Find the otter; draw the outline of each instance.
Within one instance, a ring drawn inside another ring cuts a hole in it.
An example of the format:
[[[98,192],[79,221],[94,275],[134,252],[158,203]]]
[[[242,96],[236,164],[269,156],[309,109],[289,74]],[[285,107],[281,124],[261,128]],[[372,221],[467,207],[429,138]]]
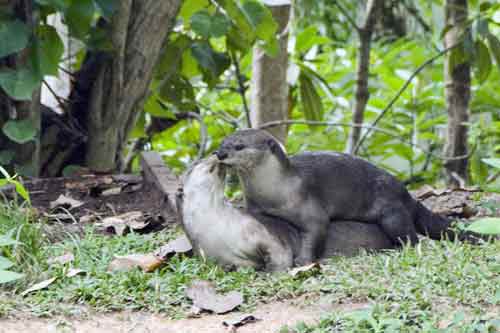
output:
[[[259,219],[227,202],[224,196],[225,168],[214,155],[195,164],[183,177],[183,189],[179,191],[176,197],[177,208],[182,226],[193,247],[195,253],[204,255],[215,260],[219,264],[226,268],[241,267],[250,267],[270,271],[279,271],[292,267],[301,245],[301,232],[289,223],[278,218],[263,215]],[[360,249],[375,250],[391,248],[391,242],[378,226],[367,224],[345,221],[331,225],[328,231],[326,247],[320,255],[323,259],[337,254],[348,255],[355,255]]]
[[[287,221],[304,234],[300,250],[296,260],[298,264],[305,264],[315,259],[325,244],[329,227],[332,221],[348,220],[379,225],[395,247],[407,241],[414,245],[418,240],[417,233],[424,234],[434,239],[440,239],[444,234],[451,238],[454,234],[449,230],[450,222],[445,218],[431,212],[411,196],[403,184],[389,173],[360,158],[341,153],[331,152],[305,152],[289,157],[275,138],[264,130],[254,129],[247,129],[238,131],[224,139],[216,153],[219,160],[237,171],[241,184],[247,209],[252,215],[277,217]]]

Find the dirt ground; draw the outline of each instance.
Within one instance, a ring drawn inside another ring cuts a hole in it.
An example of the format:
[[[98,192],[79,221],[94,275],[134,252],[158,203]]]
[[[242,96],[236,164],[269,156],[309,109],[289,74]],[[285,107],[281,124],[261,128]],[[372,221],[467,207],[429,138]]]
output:
[[[272,303],[259,306],[255,311],[249,313],[259,320],[240,327],[231,329],[223,325],[223,321],[228,321],[246,314],[238,311],[223,315],[216,315],[206,314],[199,318],[195,318],[176,320],[167,319],[159,315],[141,312],[124,312],[108,314],[91,314],[84,319],[58,317],[47,319],[28,318],[24,320],[14,319],[0,320],[0,333],[25,333],[32,332],[43,333],[47,332],[110,333],[126,333],[130,332],[139,333],[215,333],[226,332],[249,333],[264,333],[279,332],[280,328],[285,325],[293,326],[300,322],[313,323],[325,315],[334,311],[340,312],[357,310],[368,307],[367,303],[334,304],[325,297],[312,299],[298,298],[298,299]]]

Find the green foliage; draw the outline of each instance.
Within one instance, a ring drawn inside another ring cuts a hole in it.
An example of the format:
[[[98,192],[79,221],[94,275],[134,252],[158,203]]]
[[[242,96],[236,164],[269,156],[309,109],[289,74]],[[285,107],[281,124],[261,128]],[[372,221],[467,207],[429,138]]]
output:
[[[26,202],[30,203],[29,193],[22,183],[15,179],[17,177],[15,176],[10,176],[4,168],[0,166],[0,173],[5,178],[0,178],[0,187],[1,187],[8,184],[14,185],[16,191]]]
[[[474,222],[466,228],[466,230],[481,234],[488,235],[500,235],[500,218],[483,218]]]
[[[21,274],[7,270],[15,264],[9,260],[1,255],[1,250],[5,247],[14,245],[18,245],[18,243],[7,236],[0,234],[0,285],[20,279],[24,277],[24,274]]]
[[[39,77],[43,77],[43,75],[51,75],[56,76],[58,73],[58,66],[64,51],[64,45],[59,35],[53,26],[43,25],[38,28],[37,35],[38,39],[35,40],[33,47],[33,55],[32,53],[34,67],[38,72]]]
[[[29,30],[24,23],[18,20],[4,21],[0,18],[0,39],[2,42],[0,45],[0,58],[19,51],[23,49],[27,46],[30,35],[30,31]]]
[[[25,119],[21,120],[10,120],[5,123],[2,129],[4,134],[11,140],[17,143],[22,144],[30,141],[34,139],[36,135],[36,129],[33,123],[30,119]]]
[[[12,70],[5,70],[0,73],[0,87],[9,95],[13,98],[19,100],[30,100],[32,97],[33,91],[40,86],[41,81],[41,77],[31,68],[21,68],[16,71]]]

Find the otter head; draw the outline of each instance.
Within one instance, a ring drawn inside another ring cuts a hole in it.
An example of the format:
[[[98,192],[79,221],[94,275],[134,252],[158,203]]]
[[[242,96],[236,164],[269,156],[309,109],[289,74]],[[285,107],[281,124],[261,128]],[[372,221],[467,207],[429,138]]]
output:
[[[194,165],[191,169],[187,171],[183,177],[184,191],[194,190],[195,191],[202,191],[199,193],[205,193],[208,191],[214,193],[223,193],[224,190],[225,168],[214,155],[200,161]]]
[[[280,161],[284,163],[288,162],[283,146],[270,134],[264,130],[250,129],[238,131],[224,139],[219,148],[215,153],[220,162],[242,171],[249,171],[254,169],[269,156],[274,155]]]

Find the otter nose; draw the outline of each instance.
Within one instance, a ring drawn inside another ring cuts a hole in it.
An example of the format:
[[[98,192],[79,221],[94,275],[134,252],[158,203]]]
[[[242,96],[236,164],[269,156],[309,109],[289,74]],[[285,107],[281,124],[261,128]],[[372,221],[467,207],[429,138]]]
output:
[[[227,152],[218,150],[214,152],[216,153],[215,154],[219,160],[223,160],[228,157],[228,156]]]

